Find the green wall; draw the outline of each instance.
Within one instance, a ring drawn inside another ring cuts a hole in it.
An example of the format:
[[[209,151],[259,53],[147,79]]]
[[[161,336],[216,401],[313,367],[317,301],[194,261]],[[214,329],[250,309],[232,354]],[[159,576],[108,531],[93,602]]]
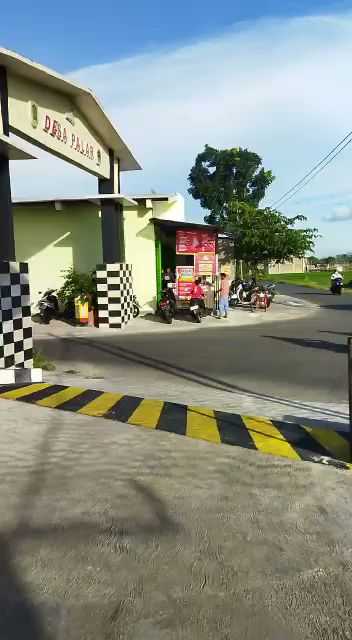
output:
[[[94,204],[86,203],[63,205],[63,211],[56,211],[53,204],[38,204],[33,207],[17,205],[14,209],[14,217],[16,252],[17,260],[29,262],[32,301],[37,302],[40,292],[50,287],[55,288],[61,287],[63,280],[62,271],[72,266],[79,271],[86,272],[95,269],[97,263],[102,263],[101,238],[101,229],[98,209]]]

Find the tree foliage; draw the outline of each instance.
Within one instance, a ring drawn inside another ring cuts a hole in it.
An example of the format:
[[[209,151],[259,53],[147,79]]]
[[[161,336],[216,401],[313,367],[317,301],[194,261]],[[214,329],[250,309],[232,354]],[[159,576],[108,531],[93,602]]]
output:
[[[79,273],[72,267],[63,272],[64,282],[58,293],[59,299],[67,305],[70,304],[74,304],[74,299],[79,298],[82,303],[96,298],[96,279],[95,272],[87,273]]]
[[[271,171],[266,171],[262,165],[262,160],[259,155],[246,149],[236,148],[219,150],[206,145],[204,151],[198,155],[188,177],[190,185],[189,192],[195,199],[199,200],[202,207],[208,210],[209,214],[205,217],[205,221],[211,224],[226,225],[230,203],[234,200],[258,207],[260,201],[264,198],[267,187],[273,182],[274,177]]]
[[[235,258],[246,261],[253,269],[257,269],[259,264],[269,262],[282,262],[294,257],[303,257],[307,252],[312,250],[318,233],[316,228],[296,228],[296,224],[306,221],[305,216],[299,215],[289,218],[277,211],[269,208],[260,209],[246,203],[234,201],[229,205],[226,229],[234,238],[234,252]]]
[[[258,208],[274,178],[272,172],[264,169],[259,155],[247,149],[235,148],[218,150],[207,145],[197,157],[188,177],[190,185],[189,193],[200,202],[201,206],[209,212],[204,218],[206,223],[217,224],[232,235],[234,239],[234,257],[245,261],[254,268],[261,263],[276,261],[282,262],[295,257],[302,257],[313,249],[315,240],[318,234],[315,228],[300,228],[296,226],[307,219],[300,214],[290,218],[271,208]]]

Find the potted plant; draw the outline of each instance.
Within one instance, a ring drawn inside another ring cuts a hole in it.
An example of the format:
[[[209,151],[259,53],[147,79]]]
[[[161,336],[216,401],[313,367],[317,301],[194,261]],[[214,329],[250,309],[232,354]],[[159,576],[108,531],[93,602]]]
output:
[[[96,281],[95,272],[87,273],[80,273],[72,267],[64,272],[64,282],[58,293],[59,299],[64,303],[67,314],[71,317],[75,317],[80,324],[94,324],[94,313],[96,309],[97,303]]]

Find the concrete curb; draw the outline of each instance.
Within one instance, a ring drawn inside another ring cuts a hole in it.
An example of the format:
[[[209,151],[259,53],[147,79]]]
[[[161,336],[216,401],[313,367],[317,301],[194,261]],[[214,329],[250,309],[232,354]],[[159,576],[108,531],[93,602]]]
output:
[[[319,309],[315,306],[310,306],[303,304],[290,304],[276,300],[267,313],[257,309],[253,314],[247,309],[241,308],[231,309],[228,320],[219,320],[212,316],[205,318],[201,324],[194,323],[188,319],[184,319],[180,315],[170,326],[160,320],[148,319],[148,316],[141,316],[130,323],[122,330],[104,329],[98,329],[91,327],[73,327],[60,321],[53,321],[48,325],[34,324],[34,340],[44,338],[49,334],[58,338],[71,337],[79,338],[117,335],[134,335],[163,334],[187,332],[196,332],[209,329],[230,328],[236,329],[244,326],[294,320]]]
[[[150,429],[164,431],[214,443],[238,446],[285,458],[321,463],[339,469],[350,470],[352,465],[348,463],[350,453],[348,440],[343,432],[310,427],[268,418],[228,413],[201,406],[188,405],[115,393],[48,383],[38,383],[27,385],[14,385],[10,390],[6,387],[0,387],[0,399],[15,400],[39,406],[73,412],[92,417],[100,417]]]

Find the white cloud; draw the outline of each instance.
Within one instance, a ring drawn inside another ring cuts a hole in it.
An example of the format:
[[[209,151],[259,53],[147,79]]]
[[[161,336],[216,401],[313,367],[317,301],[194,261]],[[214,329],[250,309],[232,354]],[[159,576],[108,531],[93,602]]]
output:
[[[329,215],[325,217],[325,221],[330,222],[342,222],[352,220],[352,207],[344,206],[340,206],[342,207],[336,207],[332,214]]]
[[[195,156],[207,143],[217,147],[244,146],[257,151],[263,158],[265,166],[272,169],[278,178],[267,201],[276,199],[289,188],[351,128],[352,85],[349,81],[351,64],[352,13],[336,15],[265,21],[243,25],[218,37],[170,50],[163,50],[77,71],[70,75],[95,90],[143,167],[144,171],[122,176],[123,191],[143,191],[154,188],[160,191],[186,191],[188,173]],[[344,205],[343,192],[350,203],[352,195],[350,180],[351,151],[347,150],[331,166],[284,208],[289,213],[299,210],[307,214],[311,223],[318,224],[324,235],[324,225],[321,221],[334,205]],[[15,195],[90,192],[97,187],[94,179],[52,158],[43,162],[21,163],[14,170]],[[188,199],[188,214],[190,218],[200,216],[198,204]],[[329,230],[329,238],[321,241],[321,249],[332,250],[335,241]]]

